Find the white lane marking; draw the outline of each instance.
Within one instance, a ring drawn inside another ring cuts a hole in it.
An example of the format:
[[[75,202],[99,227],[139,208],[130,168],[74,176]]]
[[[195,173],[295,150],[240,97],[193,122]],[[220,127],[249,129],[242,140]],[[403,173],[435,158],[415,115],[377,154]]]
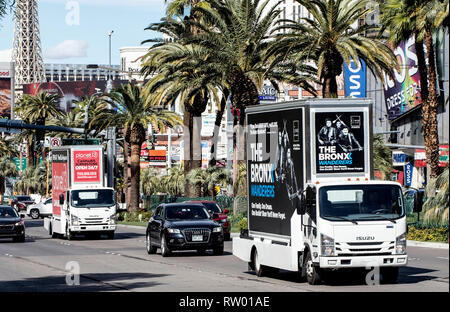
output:
[[[449,257],[436,257],[439,259],[449,260]]]
[[[5,256],[10,257],[15,257],[13,255],[9,254],[5,254]]]

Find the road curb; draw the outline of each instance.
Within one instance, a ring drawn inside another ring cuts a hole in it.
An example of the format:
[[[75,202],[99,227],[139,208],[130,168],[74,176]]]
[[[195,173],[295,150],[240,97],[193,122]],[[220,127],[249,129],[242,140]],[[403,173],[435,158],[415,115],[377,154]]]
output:
[[[408,240],[407,242],[407,246],[418,247],[434,248],[443,249],[449,249],[449,244],[444,243],[430,242],[425,242]]]
[[[130,228],[135,229],[144,229],[145,231],[146,227],[144,226],[137,226],[129,225],[121,224],[117,224],[118,227]]]

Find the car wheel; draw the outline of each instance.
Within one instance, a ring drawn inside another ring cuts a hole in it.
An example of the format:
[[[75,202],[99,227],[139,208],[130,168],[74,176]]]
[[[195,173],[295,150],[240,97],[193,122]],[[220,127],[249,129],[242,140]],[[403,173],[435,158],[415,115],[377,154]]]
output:
[[[147,253],[150,254],[155,254],[157,250],[157,247],[152,245],[150,237],[150,235],[151,234],[147,233],[146,238],[146,245]]]
[[[213,254],[216,255],[223,255],[224,251],[224,246],[222,245],[214,248],[213,249]]]
[[[170,250],[167,246],[167,244],[166,239],[164,233],[161,237],[161,255],[164,257],[166,257],[170,255]]]
[[[40,216],[39,210],[37,209],[33,209],[30,211],[30,215],[32,219],[38,219]]]
[[[306,272],[306,276],[307,280],[310,285],[316,285],[320,284],[321,281],[320,270],[318,267],[314,266],[311,256],[310,252],[306,253],[306,258],[304,264],[304,271]]]
[[[25,242],[25,234],[22,235],[17,237],[14,237],[13,240],[15,242]]]

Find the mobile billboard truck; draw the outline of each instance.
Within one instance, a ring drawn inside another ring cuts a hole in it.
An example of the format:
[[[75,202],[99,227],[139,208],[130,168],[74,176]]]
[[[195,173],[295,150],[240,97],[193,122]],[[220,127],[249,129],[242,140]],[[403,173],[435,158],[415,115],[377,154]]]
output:
[[[52,237],[63,235],[70,241],[76,234],[89,233],[106,234],[108,238],[113,239],[116,228],[115,216],[116,212],[115,192],[113,188],[105,187],[105,180],[103,154],[103,146],[99,145],[71,146],[54,147],[51,151],[52,175],[52,203],[53,213],[51,217],[44,219],[44,226]]]
[[[406,219],[401,187],[399,183],[373,180],[372,147],[372,105],[370,99],[315,99],[306,101],[284,102],[279,104],[261,105],[247,109],[247,177],[248,199],[248,230],[241,231],[241,235],[233,239],[233,254],[250,265],[259,277],[270,269],[275,268],[298,272],[311,284],[319,284],[326,272],[339,269],[376,268],[384,281],[397,281],[398,267],[407,265],[406,242]]]

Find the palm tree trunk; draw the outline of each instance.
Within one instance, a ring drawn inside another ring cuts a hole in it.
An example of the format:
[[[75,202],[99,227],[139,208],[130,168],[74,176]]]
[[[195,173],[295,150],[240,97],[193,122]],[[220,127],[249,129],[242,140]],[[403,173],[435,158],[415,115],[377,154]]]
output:
[[[131,143],[131,147],[130,170],[131,168],[130,183],[131,181],[130,189],[129,211],[134,212],[138,209],[139,205],[140,197],[139,187],[140,177],[140,152],[142,144],[136,143]]]
[[[27,143],[27,168],[33,168],[34,166],[34,140],[31,140],[31,143],[29,140]]]
[[[420,86],[422,104],[428,100],[428,85],[427,70],[424,49],[423,44],[423,40],[419,40],[418,38],[418,34],[416,31],[415,36],[415,47],[416,53],[418,60],[418,68],[420,76]]]
[[[216,162],[217,152],[217,145],[219,138],[220,129],[221,123],[226,106],[226,104],[229,93],[228,91],[224,91],[224,93],[222,97],[219,109],[216,114],[215,125],[210,153],[211,153],[211,158],[209,162],[209,166],[212,167],[216,165],[217,161]]]
[[[426,32],[425,39],[425,43],[427,51],[428,67],[428,76],[429,80],[428,87],[429,92],[428,99],[425,106],[422,106],[422,112],[424,131],[424,135],[426,151],[426,156],[431,169],[431,178],[435,178],[440,174],[441,170],[439,166],[439,143],[437,119],[437,112],[438,104],[436,88],[436,79],[435,56],[433,48],[432,35],[431,27],[429,25],[425,27]]]
[[[337,91],[337,87],[336,76],[330,75],[326,75],[323,80],[322,86],[322,90],[323,98],[337,98],[338,96]]]

